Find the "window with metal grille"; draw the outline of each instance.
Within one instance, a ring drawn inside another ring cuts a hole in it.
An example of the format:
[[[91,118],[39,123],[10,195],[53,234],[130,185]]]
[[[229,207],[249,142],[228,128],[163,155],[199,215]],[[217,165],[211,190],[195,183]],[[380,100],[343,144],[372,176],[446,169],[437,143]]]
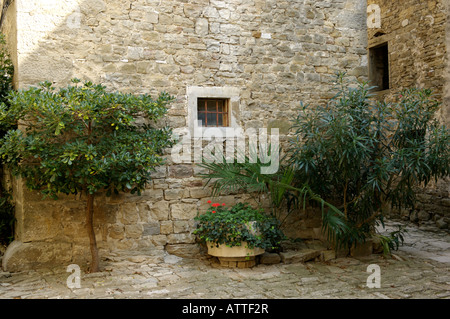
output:
[[[201,122],[203,127],[225,127],[229,126],[229,115],[228,108],[229,101],[228,99],[208,98],[198,98],[197,105],[197,119]]]

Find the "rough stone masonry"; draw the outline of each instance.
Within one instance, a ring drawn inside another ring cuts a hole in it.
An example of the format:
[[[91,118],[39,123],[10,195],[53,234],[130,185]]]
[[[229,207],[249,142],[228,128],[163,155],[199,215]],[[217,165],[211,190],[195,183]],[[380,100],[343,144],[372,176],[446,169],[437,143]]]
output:
[[[47,80],[64,87],[74,77],[106,85],[110,89],[128,92],[157,94],[165,90],[177,98],[170,108],[166,122],[180,134],[187,133],[189,106],[187,92],[190,87],[230,89],[237,93],[233,108],[233,115],[237,126],[243,128],[279,128],[283,139],[301,101],[313,104],[333,96],[333,80],[335,71],[347,71],[352,79],[367,79],[367,55],[366,0],[292,0],[286,1],[264,0],[181,0],[177,1],[143,0],[14,0],[7,10],[3,30],[6,34],[16,68],[15,87],[19,89]],[[102,196],[95,201],[95,228],[101,252],[131,250],[150,253],[156,249],[164,249],[176,255],[195,255],[198,251],[192,232],[195,214],[206,209],[210,191],[203,188],[205,181],[197,176],[202,171],[192,163],[176,164],[167,155],[167,165],[159,168],[142,197],[125,194],[109,198]],[[16,240],[3,259],[3,267],[10,271],[57,263],[81,263],[88,259],[88,240],[85,234],[83,200],[78,196],[66,196],[57,201],[43,201],[40,195],[26,190],[21,181],[14,181],[16,203],[17,231]],[[314,237],[318,219],[306,218],[310,212],[292,219],[293,235]],[[229,205],[242,201],[252,201],[248,194],[228,194],[218,200]],[[259,200],[267,204],[268,197]]]
[[[437,118],[442,122],[450,126],[450,49],[450,2],[442,0],[431,0],[427,1],[411,0],[402,1],[402,5],[390,0],[368,0],[368,5],[376,5],[380,6],[381,28],[368,28],[368,45],[369,51],[384,44],[388,44],[390,88],[380,93],[380,95],[389,98],[399,93],[402,89],[410,87],[432,88],[437,99],[443,102]],[[450,179],[431,182],[427,188],[418,190],[418,202],[414,210],[401,210],[400,215],[417,223],[434,223],[441,228],[449,228],[450,222]]]

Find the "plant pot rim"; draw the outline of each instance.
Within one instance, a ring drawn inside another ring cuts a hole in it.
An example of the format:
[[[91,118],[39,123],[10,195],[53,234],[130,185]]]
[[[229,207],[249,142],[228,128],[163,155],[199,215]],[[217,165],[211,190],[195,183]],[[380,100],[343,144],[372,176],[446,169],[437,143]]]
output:
[[[219,244],[217,248],[217,243],[211,242],[206,242],[208,250],[208,254],[215,257],[247,257],[256,256],[264,253],[266,251],[263,249],[258,247],[250,248],[246,247],[248,246],[247,242],[241,242],[241,246],[235,246],[231,247],[224,244]]]

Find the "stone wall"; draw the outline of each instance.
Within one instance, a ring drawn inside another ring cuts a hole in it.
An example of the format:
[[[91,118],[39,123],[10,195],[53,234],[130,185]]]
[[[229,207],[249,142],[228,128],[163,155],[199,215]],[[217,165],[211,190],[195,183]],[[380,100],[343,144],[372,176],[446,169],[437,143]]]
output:
[[[369,36],[368,40],[369,48],[388,42],[389,50],[390,89],[379,93],[389,99],[403,89],[410,87],[433,88],[437,98],[443,102],[441,109],[438,116],[442,123],[450,124],[450,78],[449,74],[450,36],[449,2],[444,0],[434,1],[405,0],[401,3],[388,0],[369,0],[368,4],[378,4],[381,9],[381,28],[368,29]],[[403,218],[422,223],[435,223],[442,228],[447,228],[450,223],[450,180],[442,180],[432,183],[425,189],[418,190],[418,202],[415,210],[404,210],[399,213]]]
[[[191,86],[206,87],[231,87],[238,90],[236,124],[244,129],[251,128],[278,127],[285,134],[300,102],[314,103],[331,97],[335,71],[347,71],[352,78],[366,79],[367,63],[366,0],[292,0],[288,1],[260,0],[203,0],[181,1],[139,0],[46,0],[16,0],[17,30],[17,88],[24,88],[47,79],[62,87],[73,77],[104,84],[110,89],[136,93],[150,93],[154,95],[164,90],[175,96],[177,100],[171,105],[166,122],[180,134],[187,134],[187,88]],[[140,197],[124,194],[109,198],[100,195],[95,202],[95,228],[102,253],[123,250],[152,251],[165,248],[168,252],[184,256],[198,253],[192,233],[195,214],[206,210],[210,192],[198,174],[202,171],[192,163],[176,164],[167,156],[168,164],[157,171],[144,194]],[[32,267],[33,263],[78,262],[88,258],[88,246],[85,234],[83,197],[69,196],[56,201],[42,201],[39,195],[26,191],[19,180],[15,188],[17,203],[17,241],[4,261],[10,270]],[[288,232],[291,236],[316,236],[318,219],[306,219],[310,212],[295,216]],[[239,201],[251,201],[247,194],[226,194],[219,201],[231,205]],[[267,207],[267,197],[260,200]]]
[[[445,1],[434,1],[405,0],[401,5],[397,2],[386,0],[369,0],[367,5],[374,4],[380,5],[381,11],[381,28],[369,28],[369,48],[387,42],[389,46],[389,58],[391,90],[395,92],[408,87],[423,87],[434,88],[437,98],[442,98],[444,83],[444,78],[446,55],[445,31],[446,25],[446,14]]]
[[[7,8],[3,20],[1,28],[1,32],[5,35],[6,45],[12,61],[17,69],[18,64],[17,45],[17,28],[16,5],[15,1],[12,1]],[[0,8],[3,8],[5,0],[1,0],[0,3]],[[13,79],[15,85],[17,88],[17,78],[16,75]]]
[[[445,37],[447,52],[446,51],[447,56],[445,66],[444,79],[445,77],[444,97],[443,102],[444,104],[442,117],[445,122],[450,126],[450,48],[450,2],[445,2],[447,13]]]

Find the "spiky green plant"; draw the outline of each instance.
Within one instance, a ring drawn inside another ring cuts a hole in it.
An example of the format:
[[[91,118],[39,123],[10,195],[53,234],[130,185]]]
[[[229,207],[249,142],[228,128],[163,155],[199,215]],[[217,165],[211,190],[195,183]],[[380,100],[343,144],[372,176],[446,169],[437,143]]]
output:
[[[327,202],[311,190],[307,183],[299,186],[294,186],[294,172],[292,168],[288,166],[283,167],[275,173],[271,174],[263,174],[261,169],[265,164],[258,159],[255,163],[251,162],[249,158],[245,156],[245,161],[227,162],[224,156],[222,161],[217,161],[209,163],[205,162],[197,165],[208,170],[208,173],[201,174],[202,177],[207,179],[207,185],[211,183],[212,189],[212,196],[215,197],[223,193],[234,192],[244,192],[253,195],[258,203],[257,196],[263,194],[270,194],[272,210],[271,214],[280,221],[280,227],[283,227],[286,219],[289,214],[295,211],[295,208],[301,207],[305,208],[307,202],[313,201],[321,207],[322,219],[322,229],[330,241],[335,242],[344,234],[348,234],[351,230],[345,222],[343,213],[331,203]],[[282,219],[282,212],[287,209],[287,215]]]
[[[370,94],[371,88],[365,82],[351,86],[346,83],[344,74],[338,74],[338,94],[328,104],[315,106],[303,105],[294,123],[295,135],[290,147],[291,163],[295,169],[299,182],[308,184],[314,192],[326,200],[335,204],[338,209],[344,212],[346,224],[354,231],[338,234],[338,240],[351,245],[363,241],[373,233],[374,227],[377,223],[383,223],[385,203],[390,203],[396,207],[414,208],[415,199],[415,187],[419,185],[425,186],[430,180],[450,176],[450,137],[449,130],[434,118],[440,103],[434,99],[430,89],[407,89],[399,94],[397,102],[388,103],[378,101]]]

